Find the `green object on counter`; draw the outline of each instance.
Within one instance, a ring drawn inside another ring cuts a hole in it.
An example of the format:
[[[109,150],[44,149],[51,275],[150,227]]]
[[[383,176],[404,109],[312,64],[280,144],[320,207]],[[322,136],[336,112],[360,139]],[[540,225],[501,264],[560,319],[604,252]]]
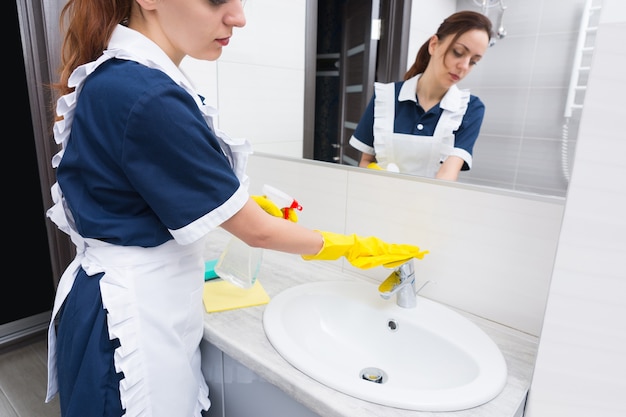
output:
[[[216,259],[214,260],[210,260],[205,262],[205,273],[204,277],[205,281],[211,280],[212,279],[219,278],[219,277],[215,271],[214,268],[218,260]]]

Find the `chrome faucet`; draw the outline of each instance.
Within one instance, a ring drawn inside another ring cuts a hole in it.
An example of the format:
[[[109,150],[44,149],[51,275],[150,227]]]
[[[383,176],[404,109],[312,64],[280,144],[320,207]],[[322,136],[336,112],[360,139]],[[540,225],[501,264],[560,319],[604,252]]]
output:
[[[417,292],[415,288],[415,278],[413,261],[412,259],[397,268],[382,282],[378,288],[381,297],[386,300],[390,299],[395,294],[397,305],[403,308],[412,308],[416,306],[417,302]]]

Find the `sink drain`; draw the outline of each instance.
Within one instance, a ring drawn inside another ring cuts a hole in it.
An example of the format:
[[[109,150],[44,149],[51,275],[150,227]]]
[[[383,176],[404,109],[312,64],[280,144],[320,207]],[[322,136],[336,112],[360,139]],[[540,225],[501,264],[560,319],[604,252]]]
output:
[[[386,382],[387,376],[384,371],[378,368],[373,367],[369,367],[362,370],[360,374],[362,379],[367,381],[376,383],[381,384]]]
[[[392,331],[393,332],[397,331],[399,326],[398,322],[394,319],[388,319],[387,324],[388,329]]]

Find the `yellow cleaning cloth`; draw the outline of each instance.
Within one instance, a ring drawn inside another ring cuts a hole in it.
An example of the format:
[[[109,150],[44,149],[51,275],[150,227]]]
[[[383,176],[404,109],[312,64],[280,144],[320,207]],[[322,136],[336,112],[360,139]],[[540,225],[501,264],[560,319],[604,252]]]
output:
[[[343,255],[352,265],[361,269],[367,269],[379,266],[383,266],[387,268],[394,268],[414,258],[422,259],[429,251],[423,250],[416,246],[407,244],[390,244],[379,239],[373,236],[365,237],[357,236],[356,234],[346,235],[323,231],[320,231],[324,241],[323,246],[319,253],[312,255],[302,255],[303,260],[336,260]]]
[[[203,300],[205,308],[208,313],[223,311],[266,304],[271,300],[258,279],[252,287],[245,289],[236,286],[226,281],[220,280],[212,280],[204,283]]]
[[[367,166],[367,168],[377,170],[383,170],[383,168],[379,166],[376,162],[370,162]]]

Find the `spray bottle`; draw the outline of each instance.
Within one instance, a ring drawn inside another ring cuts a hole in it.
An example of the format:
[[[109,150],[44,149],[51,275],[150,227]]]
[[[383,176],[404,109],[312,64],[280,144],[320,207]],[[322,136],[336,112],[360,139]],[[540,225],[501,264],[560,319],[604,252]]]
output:
[[[294,209],[302,212],[302,206],[292,197],[286,193],[276,188],[266,184],[263,187],[263,194],[279,208],[280,208],[283,213],[283,219],[289,219],[289,210]]]
[[[221,278],[237,286],[245,289],[250,288],[254,285],[262,262],[263,249],[251,247],[235,236],[233,236],[220,256],[214,267],[215,273]],[[295,199],[282,191],[268,185],[263,185],[263,192],[264,196],[282,210],[284,220],[289,218],[289,209],[295,209],[301,212],[302,208]]]

